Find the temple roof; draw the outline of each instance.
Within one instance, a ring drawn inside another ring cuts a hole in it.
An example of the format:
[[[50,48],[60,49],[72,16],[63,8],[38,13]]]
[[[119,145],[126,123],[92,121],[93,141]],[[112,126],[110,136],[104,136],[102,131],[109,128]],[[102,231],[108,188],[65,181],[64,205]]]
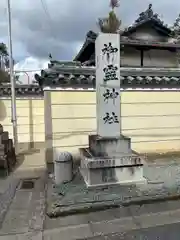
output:
[[[122,34],[121,37],[121,45],[123,46],[127,45],[131,46],[138,46],[149,47],[153,48],[166,49],[170,50],[171,49],[180,49],[180,43],[176,42],[160,42],[149,40],[144,40],[132,39],[127,37]],[[88,61],[94,60],[95,58],[95,42],[97,35],[97,34],[92,31],[88,31],[86,39],[82,47],[77,55],[74,59],[74,61],[79,61],[83,63],[86,63],[86,59],[90,59]]]
[[[57,87],[78,89],[81,88],[91,88],[95,89],[96,78],[95,75],[95,67],[93,66],[85,67],[87,58],[89,62],[94,61],[95,57],[95,41],[97,37],[97,34],[90,30],[87,34],[86,39],[80,51],[76,57],[74,61],[70,62],[55,61],[51,61],[47,69],[42,70],[40,75],[36,74],[35,77],[41,87]],[[125,68],[121,67],[120,72],[121,83],[121,87],[125,88],[138,87],[148,88],[155,87],[164,87],[171,88],[176,87],[180,88],[180,70],[177,68]],[[126,45],[151,46],[151,48],[156,47],[168,49],[180,48],[180,44],[172,43],[168,42],[156,42],[145,40],[140,40],[129,38],[130,34],[135,31],[141,26],[148,23],[152,27],[163,35],[170,36],[172,33],[171,29],[167,27],[152,10],[152,5],[150,4],[148,8],[145,12],[140,13],[138,18],[133,25],[121,32],[121,44]]]
[[[149,40],[133,39],[129,36],[134,32],[135,32],[141,27],[145,26],[145,27],[149,26],[162,35],[165,36],[169,37],[173,35],[173,31],[159,18],[158,14],[154,13],[152,9],[152,4],[149,4],[148,9],[141,13],[140,13],[138,17],[133,24],[120,33],[121,35],[121,45],[146,46],[150,46],[156,48],[163,48],[167,49],[180,48],[180,44],[176,44],[175,42],[170,43],[166,42],[160,42]],[[82,63],[88,60],[89,61],[91,57],[92,53],[94,53],[95,49],[95,41],[97,37],[98,34],[92,31],[89,31],[86,36],[86,39],[81,49],[77,55],[74,59],[76,61],[81,61]]]
[[[138,18],[135,20],[134,24],[126,29],[125,30],[123,33],[123,35],[128,35],[133,32],[137,30],[137,28],[138,28],[143,25],[147,23],[151,23],[152,26],[158,31],[165,34],[166,35],[170,35],[172,31],[168,26],[167,24],[163,24],[165,23],[159,18],[158,14],[153,12],[152,8],[152,4],[149,4],[148,9],[145,11],[140,13]]]

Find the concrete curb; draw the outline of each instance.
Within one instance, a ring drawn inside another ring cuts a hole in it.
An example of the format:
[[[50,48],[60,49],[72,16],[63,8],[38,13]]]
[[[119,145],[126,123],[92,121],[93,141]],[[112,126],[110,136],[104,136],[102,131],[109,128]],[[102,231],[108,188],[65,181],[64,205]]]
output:
[[[52,218],[56,218],[61,216],[65,216],[79,214],[83,214],[93,212],[101,211],[106,210],[112,208],[118,208],[120,205],[118,203],[108,202],[97,202],[99,203],[93,202],[95,203],[74,204],[76,205],[66,206],[61,206],[57,207],[54,209],[47,211],[47,213],[48,217]]]
[[[147,197],[149,196],[145,197],[139,198],[134,198],[130,200],[128,200],[123,202],[122,205],[126,207],[126,206],[137,205],[150,204],[164,202],[169,201],[173,201],[180,200],[180,194],[174,195],[170,195],[171,194],[167,195],[155,196]]]
[[[113,208],[119,208],[120,206],[127,207],[133,205],[140,205],[157,203],[169,201],[173,201],[180,200],[180,194],[176,194],[178,195],[149,196],[145,197],[138,197],[128,200],[123,200],[125,201],[119,200],[113,201],[95,202],[79,204],[77,204],[66,206],[57,206],[50,208],[47,212],[48,217],[53,218],[61,217],[71,215],[79,214],[83,214],[93,212],[101,211]]]

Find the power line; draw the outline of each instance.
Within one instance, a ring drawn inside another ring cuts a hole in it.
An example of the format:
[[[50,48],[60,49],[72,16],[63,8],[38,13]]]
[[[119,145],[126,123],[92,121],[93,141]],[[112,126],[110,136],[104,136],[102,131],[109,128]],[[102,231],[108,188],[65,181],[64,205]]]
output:
[[[52,28],[53,29],[52,27],[53,25],[52,21],[53,23],[51,16],[49,12],[48,7],[45,0],[40,0],[42,7],[43,10],[47,18],[49,25],[52,35],[54,35]]]
[[[40,0],[42,7],[49,23],[49,28],[50,26],[51,33],[56,40],[56,35],[54,34],[53,27],[53,22],[51,16],[49,12],[48,7],[45,0]],[[51,52],[50,55],[48,52],[49,56],[51,56]]]
[[[41,2],[42,7],[47,18],[49,22],[49,24],[51,28],[52,31],[52,19],[50,14],[46,3],[45,0],[40,0]]]

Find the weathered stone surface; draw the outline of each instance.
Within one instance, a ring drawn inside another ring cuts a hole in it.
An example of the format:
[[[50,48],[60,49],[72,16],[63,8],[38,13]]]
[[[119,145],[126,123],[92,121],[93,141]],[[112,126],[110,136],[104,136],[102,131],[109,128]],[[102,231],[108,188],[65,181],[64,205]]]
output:
[[[145,183],[146,181],[143,176],[143,166],[145,161],[145,157],[138,154],[134,152],[131,148],[131,139],[122,135],[119,137],[101,137],[97,135],[89,135],[89,148],[80,148],[81,164],[80,170],[85,182],[88,187],[96,187],[100,185],[103,186],[115,184],[128,184]]]
[[[88,205],[89,211],[93,211],[93,205],[95,209],[99,205],[101,209],[103,205],[108,208],[118,205],[125,204],[129,205],[133,202],[141,201],[147,203],[151,203],[147,201],[155,201],[161,198],[161,200],[171,197],[180,197],[180,171],[179,169],[180,165],[175,164],[171,165],[161,166],[155,166],[154,164],[151,166],[145,165],[145,176],[151,183],[153,180],[153,184],[124,186],[111,186],[103,188],[101,187],[88,190],[81,176],[77,175],[72,182],[67,184],[63,184],[54,189],[51,183],[48,184],[48,189],[49,194],[48,201],[48,213],[51,213],[51,216],[67,214],[74,210],[75,208],[78,214],[78,206],[82,214],[83,206],[86,212]]]

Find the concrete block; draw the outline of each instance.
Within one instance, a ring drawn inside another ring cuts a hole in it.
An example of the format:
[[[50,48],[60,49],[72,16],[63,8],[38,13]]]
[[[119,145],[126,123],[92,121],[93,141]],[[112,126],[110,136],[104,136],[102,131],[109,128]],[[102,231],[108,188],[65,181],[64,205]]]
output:
[[[124,185],[125,184],[141,184],[139,183],[145,184],[146,180],[143,176],[143,166],[138,166],[134,167],[130,166],[131,167],[119,167],[121,168],[116,167],[102,168],[97,169],[83,168],[80,169],[82,175],[88,187],[103,186],[103,185],[120,184]]]
[[[95,135],[90,135],[89,138],[89,148],[93,155],[99,157],[97,156],[113,157],[122,153],[127,153],[131,152],[131,139],[123,136],[122,134],[120,137],[109,138],[111,137],[106,138]]]
[[[131,150],[131,139],[123,136],[111,138],[102,138],[96,135],[90,135],[89,138],[89,148],[80,149],[81,163],[80,171],[88,187],[95,186],[99,186],[113,184],[126,184],[147,183],[143,176],[143,167],[144,161],[143,157],[139,155]]]

